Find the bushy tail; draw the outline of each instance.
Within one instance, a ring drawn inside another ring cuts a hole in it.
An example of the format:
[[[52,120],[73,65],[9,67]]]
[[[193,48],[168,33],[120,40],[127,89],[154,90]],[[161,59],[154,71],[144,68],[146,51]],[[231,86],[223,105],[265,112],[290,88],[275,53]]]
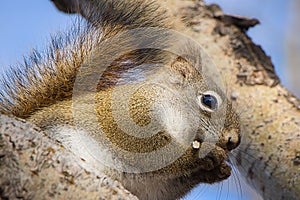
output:
[[[27,117],[33,112],[43,107],[48,106],[64,99],[71,98],[73,87],[77,72],[84,61],[99,44],[106,39],[123,31],[137,28],[148,27],[170,28],[171,24],[165,10],[158,5],[155,1],[137,0],[80,0],[52,0],[60,10],[71,13],[78,12],[89,22],[85,23],[79,20],[68,32],[53,36],[49,46],[42,54],[35,50],[32,54],[24,58],[23,62],[5,72],[0,81],[0,112],[8,114],[12,114],[19,117]],[[128,38],[129,41],[135,38]]]

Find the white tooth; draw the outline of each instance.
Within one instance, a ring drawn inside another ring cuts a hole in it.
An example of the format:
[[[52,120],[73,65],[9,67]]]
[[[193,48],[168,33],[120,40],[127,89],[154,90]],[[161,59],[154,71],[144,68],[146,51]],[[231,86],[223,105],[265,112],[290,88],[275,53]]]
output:
[[[192,147],[195,149],[199,149],[200,147],[200,141],[199,143],[196,139],[194,142],[193,140]]]

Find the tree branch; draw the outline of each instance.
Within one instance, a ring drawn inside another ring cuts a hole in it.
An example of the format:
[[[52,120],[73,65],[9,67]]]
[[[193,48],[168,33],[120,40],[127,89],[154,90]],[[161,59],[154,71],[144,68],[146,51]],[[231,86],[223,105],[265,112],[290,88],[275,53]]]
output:
[[[117,199],[138,199],[127,191],[117,182],[112,180],[108,177],[100,172],[94,170],[92,171],[85,165],[84,161],[79,159],[73,155],[57,142],[50,139],[37,128],[33,125],[24,121],[0,115],[0,199]]]

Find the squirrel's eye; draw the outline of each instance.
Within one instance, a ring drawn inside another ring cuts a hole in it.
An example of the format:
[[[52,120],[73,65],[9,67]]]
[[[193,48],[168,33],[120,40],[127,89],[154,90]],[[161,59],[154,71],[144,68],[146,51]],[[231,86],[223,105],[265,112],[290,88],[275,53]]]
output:
[[[213,112],[219,108],[222,102],[221,98],[216,92],[212,91],[208,91],[202,94],[198,97],[198,102],[200,106],[201,109],[205,111],[212,112]]]
[[[218,105],[218,101],[217,101],[216,97],[215,97],[211,95],[207,94],[208,95],[203,95],[201,99],[203,105],[204,105],[209,108],[213,110],[217,109]]]

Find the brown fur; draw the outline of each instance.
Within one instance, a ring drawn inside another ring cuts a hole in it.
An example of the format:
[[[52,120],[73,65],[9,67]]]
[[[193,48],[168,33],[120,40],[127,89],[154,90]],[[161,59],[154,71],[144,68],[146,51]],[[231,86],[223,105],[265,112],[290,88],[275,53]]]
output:
[[[93,0],[88,3],[81,3],[87,8],[78,10],[88,19],[90,23],[100,28],[96,28],[81,22],[75,27],[65,34],[54,36],[50,45],[46,50],[46,54],[42,55],[36,51],[29,56],[25,58],[23,63],[9,70],[1,81],[2,88],[0,92],[0,112],[8,114],[12,114],[19,117],[28,117],[32,112],[65,99],[70,99],[72,95],[73,85],[80,66],[87,60],[94,49],[103,41],[125,30],[143,27],[155,27],[170,28],[171,24],[164,9],[160,8],[154,1],[128,1],[128,4],[121,1],[95,1]],[[106,75],[109,83],[113,82],[114,78],[118,78],[123,71],[125,66],[120,66],[117,62],[115,67],[111,66],[114,70],[110,70]],[[153,51],[141,53],[142,56],[136,57],[132,59],[136,64],[155,58],[158,53]],[[126,35],[123,41],[114,45],[130,45],[134,39],[130,35]],[[114,54],[114,49],[118,50],[118,46],[114,47],[110,45],[110,49],[101,50],[101,53],[108,56]],[[156,43],[163,42],[167,38],[152,38],[152,42]],[[129,54],[121,60],[125,60],[133,56]],[[69,50],[68,46],[72,46],[72,51]],[[79,9],[77,4],[74,8]],[[54,1],[60,3],[64,1]],[[103,83],[101,87],[106,87]],[[104,12],[97,12],[100,10]]]

